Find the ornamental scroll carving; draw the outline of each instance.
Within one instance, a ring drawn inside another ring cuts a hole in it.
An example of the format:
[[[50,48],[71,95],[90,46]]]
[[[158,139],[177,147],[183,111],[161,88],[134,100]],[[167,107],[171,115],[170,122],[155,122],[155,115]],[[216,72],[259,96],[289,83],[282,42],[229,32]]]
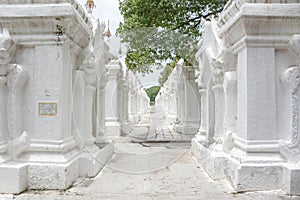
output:
[[[291,137],[291,141],[288,142],[284,141],[280,141],[280,150],[282,154],[286,157],[289,162],[295,163],[300,161],[300,140],[299,127],[300,129],[299,104],[300,92],[299,88],[300,80],[300,35],[294,35],[291,39],[289,43],[289,50],[295,55],[298,60],[298,65],[290,66],[283,74],[282,78],[284,83],[287,85],[289,92],[291,115],[290,133]]]
[[[203,60],[203,50],[201,48],[203,41],[201,40],[198,45],[198,46],[200,49],[197,54],[196,57],[198,61],[198,66],[199,68],[195,70],[196,72],[195,71],[196,81],[195,79],[197,86],[198,84],[199,91],[205,90],[207,86],[204,79],[205,69],[204,64],[202,60]]]
[[[299,65],[295,65],[288,68],[283,75],[283,79],[287,85],[289,89],[290,100],[291,104],[291,123],[290,127],[291,141],[287,142],[285,141],[281,141],[280,144],[280,148],[281,152],[288,160],[290,162],[294,163],[300,161],[300,147],[299,122],[300,118],[299,117],[299,100],[300,94],[299,96],[300,73],[300,69]]]
[[[8,143],[8,153],[13,160],[21,154],[29,145],[29,141],[27,133],[23,130],[22,111],[21,93],[24,91],[24,88],[29,78],[28,74],[23,67],[17,64],[12,61],[15,56],[16,45],[10,35],[8,29],[0,27],[0,63],[1,73],[0,75],[3,80],[6,79],[6,85],[8,88],[8,93],[7,104],[2,106],[7,106],[7,124],[9,136],[7,137],[11,140]]]

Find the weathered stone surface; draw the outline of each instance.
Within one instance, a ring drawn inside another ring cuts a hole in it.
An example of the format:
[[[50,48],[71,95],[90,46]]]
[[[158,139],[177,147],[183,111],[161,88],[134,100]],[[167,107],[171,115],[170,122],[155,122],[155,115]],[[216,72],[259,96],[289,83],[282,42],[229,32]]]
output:
[[[86,15],[82,8],[74,1],[0,1],[0,78],[1,82],[0,89],[1,96],[0,103],[1,110],[0,123],[0,164],[1,178],[0,193],[19,193],[27,189],[65,189],[72,185],[79,177],[91,177],[96,175],[113,154],[113,145],[108,145],[100,150],[94,143],[97,137],[102,143],[108,143],[103,136],[103,126],[104,118],[98,118],[101,123],[97,124],[97,116],[104,110],[96,110],[98,97],[105,95],[99,90],[105,81],[102,75],[106,71],[105,64],[110,58],[106,44],[102,36],[103,30],[99,22],[90,15]]]
[[[115,157],[104,167],[103,171],[94,178],[88,179],[84,179],[77,181],[73,187],[65,191],[30,191],[23,194],[13,196],[17,200],[24,200],[31,199],[35,200],[46,199],[74,200],[109,199],[138,199],[142,200],[153,199],[176,199],[180,200],[191,199],[204,199],[213,200],[217,199],[232,200],[249,200],[253,199],[258,200],[295,200],[300,198],[286,195],[282,192],[277,191],[263,192],[252,192],[237,194],[224,182],[220,181],[212,181],[201,168],[188,149],[171,149],[163,147],[143,147],[139,144],[121,143],[117,143]],[[129,173],[132,172],[143,172],[147,163],[160,164],[159,170],[154,170],[157,166],[146,173]],[[144,160],[138,163],[138,157],[140,157]],[[162,159],[169,162],[160,162]],[[5,197],[12,199],[12,196]],[[4,197],[0,195],[0,198]]]
[[[252,1],[230,0],[217,21],[213,19],[204,23],[204,31],[203,38],[199,43],[199,50],[196,55],[199,64],[197,76],[197,83],[199,87],[201,96],[201,123],[199,131],[192,143],[192,151],[196,158],[201,162],[203,167],[213,179],[226,179],[238,191],[275,190],[284,190],[290,194],[299,194],[300,183],[297,176],[299,169],[299,121],[298,117],[299,91],[299,31],[296,24],[300,24],[299,8],[299,1]]]

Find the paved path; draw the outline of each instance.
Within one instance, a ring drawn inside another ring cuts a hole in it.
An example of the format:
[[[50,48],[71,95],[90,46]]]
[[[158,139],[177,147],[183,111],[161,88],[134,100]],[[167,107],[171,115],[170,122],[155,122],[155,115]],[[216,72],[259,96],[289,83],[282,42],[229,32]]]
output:
[[[98,200],[102,199],[113,200],[151,200],[155,199],[160,200],[197,200],[256,200],[300,200],[300,198],[286,196],[280,192],[254,193],[234,194],[228,185],[219,182],[215,182],[208,178],[194,158],[188,149],[177,147],[172,148],[160,147],[145,147],[139,144],[125,143],[116,144],[116,153],[112,159],[99,175],[91,179],[84,179],[79,181],[71,188],[65,191],[30,191],[14,197],[17,200]],[[8,194],[7,199],[14,198]],[[3,200],[5,196],[0,197]]]
[[[146,143],[171,142],[181,142],[190,143],[191,139],[195,136],[189,135],[185,135],[176,133],[173,129],[173,125],[166,123],[166,121],[165,114],[161,108],[159,108],[151,107],[150,114],[150,122],[143,122],[143,121],[139,124],[134,126],[132,131],[128,136],[132,142],[142,143]]]
[[[134,131],[131,136],[121,140],[115,140],[115,153],[112,159],[96,177],[91,179],[83,179],[76,182],[72,188],[64,191],[29,191],[19,195],[0,195],[0,200],[12,199],[21,200],[98,200],[102,199],[109,200],[161,200],[247,200],[300,200],[300,197],[289,197],[278,191],[266,192],[257,192],[238,194],[234,194],[230,186],[226,183],[212,181],[201,168],[192,155],[189,149],[190,143],[188,138],[174,132],[168,125],[164,123],[164,117],[161,112],[152,112],[150,125],[141,124],[135,127]]]

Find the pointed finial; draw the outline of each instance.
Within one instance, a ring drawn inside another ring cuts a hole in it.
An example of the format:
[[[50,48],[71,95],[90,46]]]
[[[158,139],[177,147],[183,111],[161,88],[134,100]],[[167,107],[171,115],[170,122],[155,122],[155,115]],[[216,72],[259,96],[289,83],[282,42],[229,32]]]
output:
[[[88,13],[92,13],[94,9],[96,6],[93,0],[87,0],[86,5],[85,3],[86,10],[87,8]]]
[[[109,38],[112,36],[109,25],[110,23],[109,19],[108,22],[108,28],[106,32],[106,36]]]
[[[120,56],[123,52],[122,51],[121,44],[118,52]]]

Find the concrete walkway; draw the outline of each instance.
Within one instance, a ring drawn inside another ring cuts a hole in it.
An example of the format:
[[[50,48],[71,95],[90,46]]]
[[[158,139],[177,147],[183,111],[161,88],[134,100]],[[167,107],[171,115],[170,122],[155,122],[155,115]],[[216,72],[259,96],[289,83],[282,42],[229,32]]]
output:
[[[177,142],[190,143],[192,138],[195,136],[193,135],[186,135],[180,134],[175,132],[173,128],[173,124],[167,123],[165,114],[162,109],[163,108],[159,108],[151,107],[150,112],[150,121],[147,122],[142,120],[142,122],[141,123],[134,126],[133,129],[129,135],[128,134],[129,141],[139,143],[158,143],[165,142],[163,143],[172,142]]]
[[[176,133],[165,123],[163,113],[159,112],[151,112],[151,125],[143,124],[135,126],[132,133],[129,137],[113,141],[116,149],[115,154],[111,160],[95,178],[78,180],[71,189],[60,191],[28,191],[19,195],[0,195],[0,200],[12,199],[21,200],[98,200],[102,199],[109,200],[146,200],[150,199],[165,200],[223,200],[300,200],[300,197],[290,197],[279,191],[242,193],[243,194],[235,194],[230,186],[226,183],[212,181],[201,168],[190,152],[190,138],[184,136]]]
[[[289,197],[278,191],[268,192],[258,192],[238,194],[234,194],[231,189],[226,183],[214,182],[203,171],[188,149],[179,146],[159,147],[145,147],[139,144],[125,143],[116,143],[116,152],[113,158],[95,178],[79,180],[73,187],[65,191],[29,191],[23,194],[15,196],[10,195],[0,196],[0,199],[33,200],[96,200],[104,199],[113,200],[132,200],[130,199],[139,200],[157,199],[168,200],[166,199],[185,200],[195,199],[204,200],[286,200],[300,200],[300,197]]]

